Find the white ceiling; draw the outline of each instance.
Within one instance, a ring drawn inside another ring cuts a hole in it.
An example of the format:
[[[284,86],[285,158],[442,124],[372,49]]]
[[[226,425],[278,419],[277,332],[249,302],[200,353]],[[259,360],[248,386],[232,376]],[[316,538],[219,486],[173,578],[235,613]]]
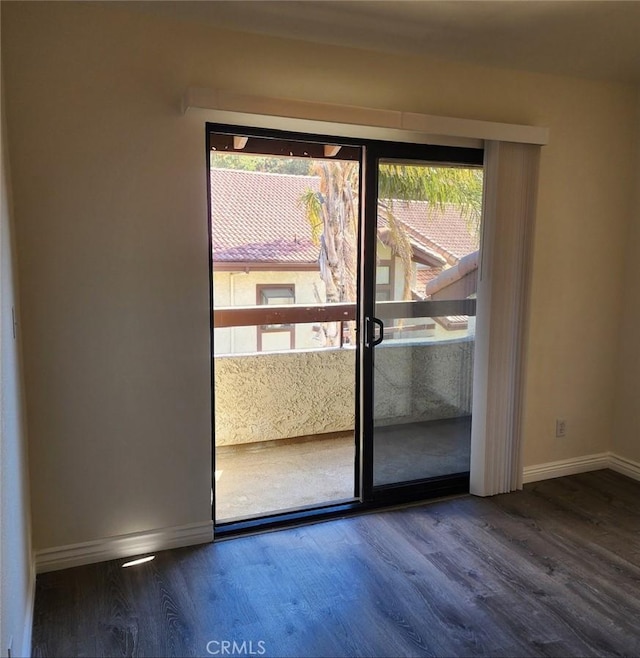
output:
[[[169,2],[126,2],[125,6],[182,19],[210,23],[233,29],[325,43],[404,53],[420,54],[493,66],[600,79],[605,79],[640,84],[640,1],[592,0],[535,1],[525,0],[316,0],[206,1],[176,0]]]

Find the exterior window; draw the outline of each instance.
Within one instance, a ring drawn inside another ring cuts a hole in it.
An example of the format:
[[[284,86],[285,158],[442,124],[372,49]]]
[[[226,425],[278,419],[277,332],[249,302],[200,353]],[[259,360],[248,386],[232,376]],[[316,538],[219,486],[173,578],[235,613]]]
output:
[[[295,347],[295,326],[291,324],[270,324],[257,326],[257,351],[272,351],[292,349]],[[257,297],[256,301],[257,305],[283,305],[295,303],[295,284],[274,285],[264,284],[257,284],[256,289]]]
[[[393,264],[393,260],[379,260],[376,270],[376,301],[389,301],[393,300],[393,273],[392,268]]]

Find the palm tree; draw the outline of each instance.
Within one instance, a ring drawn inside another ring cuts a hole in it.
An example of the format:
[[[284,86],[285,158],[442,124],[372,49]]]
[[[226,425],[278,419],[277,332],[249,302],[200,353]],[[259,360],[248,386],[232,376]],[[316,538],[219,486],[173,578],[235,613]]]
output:
[[[353,161],[341,161],[325,160],[313,162],[309,174],[319,176],[319,190],[315,192],[310,190],[302,197],[311,226],[312,238],[320,247],[319,261],[320,275],[325,285],[326,303],[355,302],[357,293],[357,218],[358,164]],[[322,323],[323,342],[330,346],[340,346],[342,341],[342,322]],[[355,329],[354,322],[348,323],[349,339],[352,345],[355,339]]]
[[[482,173],[479,169],[395,164],[381,164],[378,173],[378,237],[402,263],[404,271],[403,300],[411,299],[413,249],[407,231],[394,212],[394,204],[403,201],[428,201],[428,212],[435,213],[447,204],[454,204],[460,207],[466,219],[471,233],[477,235],[481,209]],[[326,302],[356,302],[357,254],[358,166],[354,161],[323,160],[313,162],[310,174],[319,176],[319,191],[309,190],[302,198],[312,230],[312,237],[320,248],[319,260],[320,274],[326,288]],[[339,323],[329,323],[323,327],[326,344],[333,346],[341,345]],[[354,337],[354,324],[349,322],[349,331],[352,341]]]

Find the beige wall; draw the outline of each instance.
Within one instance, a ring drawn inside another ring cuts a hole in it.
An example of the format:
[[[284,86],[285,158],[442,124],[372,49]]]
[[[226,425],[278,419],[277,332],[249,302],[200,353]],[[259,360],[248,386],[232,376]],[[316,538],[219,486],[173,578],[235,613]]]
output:
[[[613,436],[612,449],[617,455],[640,463],[640,405],[638,405],[638,396],[640,373],[640,346],[638,342],[638,331],[640,327],[640,257],[638,251],[640,243],[640,90],[638,96],[635,180],[635,208],[634,217],[629,229],[627,244],[627,254],[625,280],[622,287],[624,296],[623,313],[619,344],[619,376],[616,389],[616,411]]]
[[[550,127],[551,143],[543,149],[535,253],[525,428],[525,464],[534,464],[598,452],[610,445],[615,390],[623,250],[631,209],[637,95],[629,87],[558,77],[519,73],[449,62],[344,49],[222,31],[209,26],[167,20],[91,3],[2,3],[2,60],[5,68],[24,321],[35,547],[45,548],[129,532],[203,521],[209,518],[210,420],[206,200],[202,114],[179,114],[180,95],[187,86],[216,87],[251,93]],[[553,437],[556,416],[568,419],[568,436],[560,442]]]
[[[19,324],[14,339],[13,308],[19,319],[19,306],[16,291],[15,251],[13,241],[13,222],[5,129],[4,94],[2,94],[2,125],[0,183],[0,299],[1,313],[0,336],[0,545],[0,654],[7,655],[7,648],[11,646],[13,656],[30,656],[30,643],[35,583],[30,531],[29,486],[27,455],[27,437],[24,417],[20,337]]]

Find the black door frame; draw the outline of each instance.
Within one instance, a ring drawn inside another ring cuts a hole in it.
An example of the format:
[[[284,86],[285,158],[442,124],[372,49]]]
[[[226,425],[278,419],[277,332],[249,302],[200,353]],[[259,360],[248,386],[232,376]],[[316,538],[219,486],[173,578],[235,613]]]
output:
[[[360,181],[358,241],[358,274],[356,310],[357,326],[355,401],[355,426],[354,501],[341,504],[326,504],[297,511],[277,512],[246,520],[217,524],[214,535],[219,539],[255,531],[306,523],[320,519],[340,517],[376,508],[469,491],[469,476],[446,476],[405,484],[404,483],[373,487],[373,377],[374,353],[372,320],[375,316],[375,283],[376,267],[378,163],[383,158],[419,163],[483,166],[484,149],[361,139],[326,134],[306,133],[251,127],[245,125],[206,123],[207,218],[209,245],[210,332],[212,461],[211,466],[213,496],[215,496],[215,420],[213,286],[212,238],[211,221],[210,155],[212,148],[211,135],[243,135],[271,139],[277,142],[316,144],[338,144],[359,149]],[[212,517],[215,523],[215,501],[212,496]]]

